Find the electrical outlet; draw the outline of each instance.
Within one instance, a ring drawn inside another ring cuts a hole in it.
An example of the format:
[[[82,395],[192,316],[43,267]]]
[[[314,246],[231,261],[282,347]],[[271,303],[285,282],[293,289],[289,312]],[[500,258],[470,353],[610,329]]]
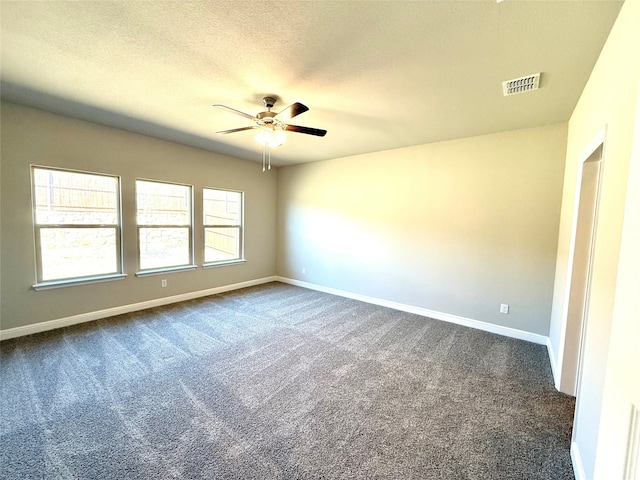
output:
[[[306,267],[303,267],[302,270],[302,274],[306,274]]]
[[[509,312],[509,305],[507,304],[500,304],[500,313],[504,314],[508,314]]]
[[[167,287],[167,279],[162,279],[161,282],[161,287]]]

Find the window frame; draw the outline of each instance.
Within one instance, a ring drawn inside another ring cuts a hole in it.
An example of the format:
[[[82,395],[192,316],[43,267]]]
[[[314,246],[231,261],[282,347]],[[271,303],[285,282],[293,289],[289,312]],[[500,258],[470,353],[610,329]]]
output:
[[[30,164],[30,171],[32,220],[33,225],[35,270],[36,283],[31,286],[36,291],[40,290],[100,282],[123,279],[127,276],[124,272],[123,257],[122,224],[122,177],[118,175],[67,168]],[[116,183],[116,224],[99,223],[95,224],[60,223],[50,224],[38,224],[37,219],[37,214],[35,172],[37,170],[52,171],[75,174],[90,175],[115,179]],[[44,228],[48,229],[111,228],[115,229],[115,236],[116,272],[93,275],[81,275],[63,278],[46,280],[43,279],[43,258],[41,238],[40,232]]]
[[[197,267],[194,262],[194,187],[192,184],[144,178],[135,178],[135,207],[136,237],[137,269],[136,276],[143,276],[168,273],[176,271],[183,271],[196,269]],[[142,225],[138,223],[138,182],[145,182],[169,185],[175,185],[189,188],[189,199],[190,203],[189,220],[189,225],[166,224],[160,225]],[[188,228],[188,247],[189,249],[187,263],[178,265],[142,269],[141,265],[141,233],[140,235],[141,228]]]
[[[245,192],[237,190],[214,187],[208,187],[206,186],[202,188],[202,216],[203,226],[202,230],[203,246],[203,267],[207,268],[242,263],[246,262],[245,256],[244,239],[244,224],[245,202]],[[210,190],[235,193],[240,194],[240,210],[239,215],[240,223],[232,225],[210,224],[206,223],[205,194],[205,190]],[[210,262],[206,262],[206,231],[211,228],[234,228],[238,230],[239,240],[238,238],[239,248],[239,254],[237,258]]]

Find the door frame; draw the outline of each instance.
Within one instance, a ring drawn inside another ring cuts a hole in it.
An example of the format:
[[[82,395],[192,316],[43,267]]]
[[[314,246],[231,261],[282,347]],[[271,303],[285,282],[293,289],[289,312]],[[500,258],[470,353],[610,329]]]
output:
[[[598,225],[598,216],[601,193],[603,169],[606,153],[606,137],[607,129],[606,124],[592,139],[579,155],[573,211],[571,233],[568,257],[567,273],[565,283],[565,292],[562,309],[562,320],[558,353],[557,358],[555,387],[560,391],[574,396],[577,394],[580,377],[586,321],[588,316],[589,298],[595,241]],[[583,315],[579,325],[569,325],[569,311],[571,304],[571,287],[574,270],[574,263],[580,207],[580,201],[585,164],[590,161],[593,154],[602,147],[601,157],[597,161],[599,165],[595,196],[595,207],[591,237],[590,251],[588,257],[588,270],[585,290]],[[565,355],[566,343],[568,338],[578,339],[578,349],[577,356],[570,357]]]

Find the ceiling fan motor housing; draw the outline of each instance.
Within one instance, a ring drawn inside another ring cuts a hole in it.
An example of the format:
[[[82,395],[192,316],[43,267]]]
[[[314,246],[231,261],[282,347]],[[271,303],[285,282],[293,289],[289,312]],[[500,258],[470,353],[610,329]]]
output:
[[[274,117],[278,114],[275,113],[270,111],[264,111],[266,112],[261,112],[256,115],[256,118],[261,119],[263,119],[268,122]]]

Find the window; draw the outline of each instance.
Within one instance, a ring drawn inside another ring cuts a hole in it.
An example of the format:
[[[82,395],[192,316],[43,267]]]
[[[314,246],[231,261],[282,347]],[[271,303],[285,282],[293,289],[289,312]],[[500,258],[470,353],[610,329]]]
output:
[[[32,167],[32,180],[34,220],[36,251],[37,286],[43,286],[47,283],[64,283],[73,280],[96,280],[114,276],[122,276],[121,247],[120,180],[115,176],[39,167]]]
[[[139,268],[140,272],[183,267],[193,267],[192,242],[192,187],[187,185],[140,180],[136,180],[136,185],[139,262]]]
[[[204,245],[205,251],[204,260],[205,264],[211,264],[241,260],[243,256],[242,245],[242,221],[243,196],[242,192],[205,188],[203,192],[204,234]]]

